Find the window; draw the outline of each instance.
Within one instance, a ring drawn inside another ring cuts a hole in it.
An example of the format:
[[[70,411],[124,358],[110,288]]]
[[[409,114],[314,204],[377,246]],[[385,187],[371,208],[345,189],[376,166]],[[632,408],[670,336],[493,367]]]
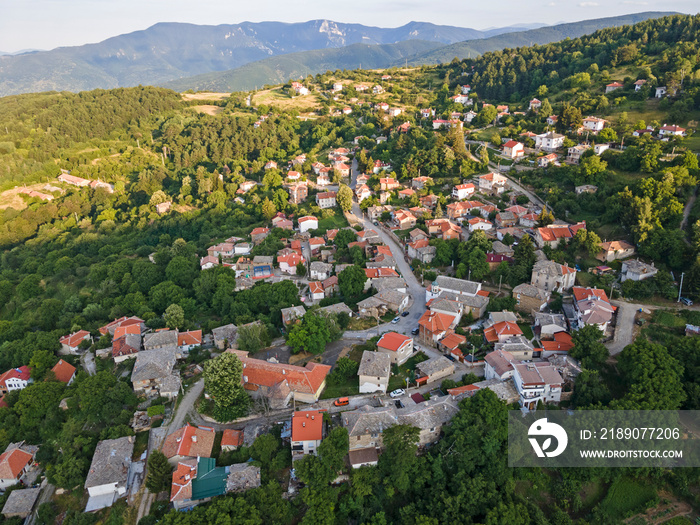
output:
[[[435,427],[431,427],[433,428],[430,428],[430,432],[435,432]]]

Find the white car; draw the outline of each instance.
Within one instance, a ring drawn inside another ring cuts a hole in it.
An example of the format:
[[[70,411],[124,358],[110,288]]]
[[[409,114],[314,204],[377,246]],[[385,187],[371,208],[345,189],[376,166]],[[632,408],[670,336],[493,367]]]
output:
[[[396,389],[390,393],[390,397],[393,398],[397,398],[402,396],[406,393],[404,389]]]
[[[395,317],[391,322],[392,324],[396,324],[400,321],[400,317]]]

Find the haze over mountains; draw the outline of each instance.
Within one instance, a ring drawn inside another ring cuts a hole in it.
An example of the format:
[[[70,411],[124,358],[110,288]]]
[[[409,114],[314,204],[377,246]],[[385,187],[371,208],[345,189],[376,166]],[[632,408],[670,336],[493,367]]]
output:
[[[366,67],[377,68],[400,64],[429,64],[498,49],[533,43],[545,43],[585,34],[604,27],[633,23],[670,14],[655,12],[566,24],[523,31],[523,26],[498,28],[485,31],[419,22],[413,22],[397,28],[382,28],[320,20],[292,24],[277,22],[247,23],[213,26],[176,23],[159,23],[145,30],[117,36],[99,43],[30,53],[0,56],[0,96],[52,90],[77,91],[148,84],[161,85],[183,90],[192,89],[241,90],[335,69]]]

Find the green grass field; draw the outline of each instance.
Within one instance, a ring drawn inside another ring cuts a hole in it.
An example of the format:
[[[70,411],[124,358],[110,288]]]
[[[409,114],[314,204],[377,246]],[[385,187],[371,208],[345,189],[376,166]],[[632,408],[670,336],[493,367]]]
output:
[[[643,484],[628,478],[618,478],[610,488],[606,497],[601,503],[600,507],[607,515],[614,519],[622,519],[647,508],[648,504],[652,502],[656,497],[656,490],[647,484]]]

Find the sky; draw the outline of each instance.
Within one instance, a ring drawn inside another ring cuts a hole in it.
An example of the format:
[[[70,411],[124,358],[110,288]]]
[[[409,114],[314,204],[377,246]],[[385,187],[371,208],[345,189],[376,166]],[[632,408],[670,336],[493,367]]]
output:
[[[357,0],[350,2],[336,2],[325,0],[255,0],[249,2],[238,0],[0,0],[0,52],[13,52],[26,49],[47,49],[98,42],[110,37],[147,28],[158,22],[182,22],[211,25],[266,21],[300,22],[315,19],[322,19],[384,27],[398,27],[410,21],[418,21],[478,29],[533,23],[555,24],[646,11],[672,11],[696,14],[700,9],[697,0],[501,0],[494,3],[471,0]]]

